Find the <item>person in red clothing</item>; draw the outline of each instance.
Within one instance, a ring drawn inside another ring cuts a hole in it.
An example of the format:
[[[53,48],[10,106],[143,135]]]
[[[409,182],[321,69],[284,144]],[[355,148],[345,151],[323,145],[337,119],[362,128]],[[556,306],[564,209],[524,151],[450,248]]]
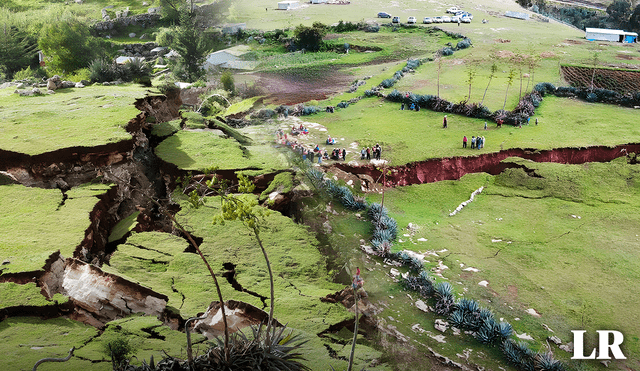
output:
[[[443,121],[443,128],[447,128],[448,126],[447,119],[447,115],[445,115]]]
[[[468,141],[466,136],[464,136],[463,139],[463,148],[467,148],[467,141]]]

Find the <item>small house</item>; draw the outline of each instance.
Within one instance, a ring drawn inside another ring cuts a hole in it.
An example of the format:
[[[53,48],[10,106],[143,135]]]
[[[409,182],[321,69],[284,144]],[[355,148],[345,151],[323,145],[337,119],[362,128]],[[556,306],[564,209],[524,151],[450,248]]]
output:
[[[627,43],[632,43],[637,42],[638,34],[633,32],[628,32],[621,30],[606,29],[594,28],[586,28],[586,32],[585,37],[588,41],[605,41]]]
[[[281,10],[287,10],[297,8],[299,5],[299,1],[295,0],[286,0],[284,1],[278,2],[278,9]]]

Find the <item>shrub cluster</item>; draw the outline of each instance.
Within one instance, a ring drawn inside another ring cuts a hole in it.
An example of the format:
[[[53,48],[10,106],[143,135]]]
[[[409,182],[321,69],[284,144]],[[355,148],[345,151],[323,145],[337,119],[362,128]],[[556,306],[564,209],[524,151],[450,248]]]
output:
[[[635,94],[622,94],[611,90],[598,88],[593,89],[585,87],[556,87],[552,84],[548,83],[537,83],[534,88],[534,92],[542,96],[550,94],[560,97],[575,97],[590,102],[595,102],[619,105],[627,107],[640,106],[640,92],[636,92]],[[535,103],[533,107],[537,107]]]
[[[318,106],[304,106],[301,114],[303,116],[305,116],[317,113],[320,110]]]
[[[456,46],[456,50],[460,50],[465,49],[471,47],[472,44],[470,39],[466,38],[464,38],[464,39],[458,42]]]
[[[337,104],[338,109],[339,108],[347,108],[349,106],[349,102],[343,101]]]
[[[377,203],[369,205],[368,211],[368,215],[372,223],[373,231],[371,241],[372,246],[376,254],[380,256],[385,257],[389,254],[392,243],[397,238],[397,224],[395,220],[387,215],[387,209]]]
[[[92,82],[109,82],[119,80],[127,82],[131,81],[145,83],[150,83],[151,68],[140,59],[136,58],[132,59],[131,61],[121,65],[103,58],[99,58],[92,61],[89,66],[89,77]]]

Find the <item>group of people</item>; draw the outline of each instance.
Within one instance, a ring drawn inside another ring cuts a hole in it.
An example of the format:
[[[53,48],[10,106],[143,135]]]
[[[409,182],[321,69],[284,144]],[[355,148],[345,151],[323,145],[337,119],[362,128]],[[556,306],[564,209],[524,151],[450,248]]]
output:
[[[410,105],[407,105],[410,110],[420,111],[420,106],[412,102]],[[405,103],[401,103],[401,110],[405,110]]]
[[[377,160],[380,160],[381,151],[381,147],[378,143],[373,147],[363,147],[360,153],[361,153],[361,160],[371,160],[372,157]]]
[[[304,127],[301,123],[299,127],[296,127],[294,124],[291,129],[291,134],[293,135],[308,134],[309,132],[308,128]]]
[[[477,136],[472,136],[471,139],[471,149],[480,149],[484,147],[485,143],[485,138],[486,137],[482,136],[475,137]],[[463,138],[463,148],[467,148],[467,145],[468,139],[465,135]]]

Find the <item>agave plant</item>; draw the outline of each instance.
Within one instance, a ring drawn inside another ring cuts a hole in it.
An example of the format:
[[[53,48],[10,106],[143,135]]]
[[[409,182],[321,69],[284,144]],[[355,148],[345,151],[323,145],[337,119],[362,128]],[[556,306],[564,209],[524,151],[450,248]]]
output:
[[[552,354],[549,352],[544,353],[539,353],[535,355],[534,361],[535,369],[542,371],[563,371],[565,366],[559,361],[554,359]]]
[[[454,327],[459,328],[463,328],[464,318],[464,312],[458,308],[452,313],[451,314],[448,319],[449,323]]]
[[[498,332],[499,336],[503,339],[507,339],[512,335],[513,331],[512,326],[507,322],[502,322],[498,323]]]
[[[430,297],[433,292],[433,286],[431,281],[426,271],[422,271],[419,276],[408,276],[403,280],[403,284],[406,288],[419,293],[421,297],[426,298]]]
[[[446,297],[452,297],[453,291],[453,287],[447,282],[441,282],[437,284],[436,284],[434,289],[435,289],[436,296],[439,298]]]
[[[483,344],[491,344],[495,342],[499,339],[498,325],[492,317],[483,320],[476,334],[476,338]]]
[[[479,312],[480,308],[478,303],[474,300],[466,298],[463,298],[458,301],[457,306],[457,307],[465,313],[474,313]]]

